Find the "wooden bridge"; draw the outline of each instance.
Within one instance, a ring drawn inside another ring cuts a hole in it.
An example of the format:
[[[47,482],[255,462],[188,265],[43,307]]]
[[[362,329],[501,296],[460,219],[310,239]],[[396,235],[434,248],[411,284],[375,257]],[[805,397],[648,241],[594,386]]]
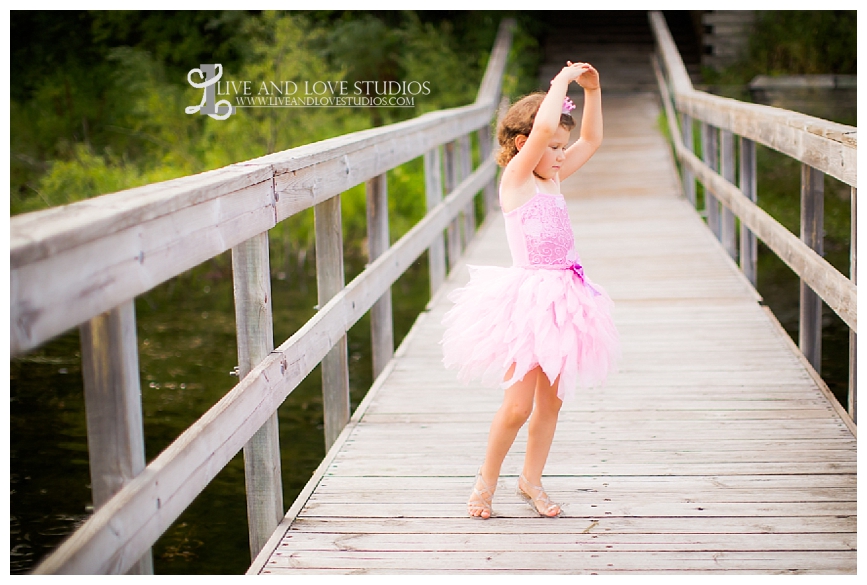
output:
[[[87,392],[129,415],[88,419],[89,432],[117,438],[126,448],[95,461],[115,483],[103,486],[96,514],[37,569],[44,573],[148,572],[148,548],[236,452],[245,447],[253,574],[526,572],[533,573],[856,573],[856,443],[854,373],[848,409],[838,404],[810,363],[815,357],[816,305],[822,298],[852,329],[856,331],[855,284],[821,259],[821,227],[795,237],[755,206],[755,142],[775,148],[803,162],[804,225],[822,225],[816,177],[827,172],[851,185],[856,186],[856,130],[803,115],[719,98],[694,91],[660,13],[650,17],[658,59],[648,63],[660,92],[634,91],[605,95],[605,143],[589,164],[563,185],[580,253],[589,273],[611,293],[623,344],[622,366],[605,387],[581,395],[564,407],[544,479],[549,493],[565,507],[558,520],[538,518],[513,494],[524,435],[505,461],[490,521],[466,517],[466,502],[501,392],[462,387],[441,366],[440,340],[447,293],[467,281],[466,264],[510,264],[502,218],[490,212],[471,243],[475,221],[470,204],[480,191],[487,210],[496,210],[488,122],[495,109],[510,34],[502,29],[476,104],[248,162],[206,175],[74,205],[64,221],[50,211],[12,220],[12,349],[17,354],[83,319]],[[148,466],[138,454],[135,404],[134,335],[129,339],[130,298],[197,259],[170,255],[156,266],[131,253],[145,244],[167,250],[167,238],[203,240],[203,255],[233,247],[242,382]],[[315,204],[321,310],[298,333],[275,349],[271,343],[266,229],[292,213]],[[283,514],[275,412],[282,400],[322,360],[328,454],[302,493]],[[767,243],[803,280],[800,348],[794,344],[755,292],[755,235]],[[430,213],[402,239],[388,247],[384,171],[424,154]],[[338,193],[368,180],[371,265],[348,286],[343,286]],[[395,353],[390,346],[390,285],[424,250],[429,250],[433,299]],[[375,383],[350,419],[347,407],[345,330],[372,308]],[[50,276],[75,254],[115,248],[117,261],[91,260],[90,273],[107,275],[98,291],[68,272]],[[183,214],[212,205],[216,220],[201,233],[177,234],[165,228]],[[659,129],[660,95],[682,171]],[[484,162],[470,169],[469,132],[477,132]],[[695,180],[707,187],[704,222],[695,209]],[[46,318],[54,301],[69,309],[74,299],[77,313]],[[691,152],[696,122],[702,137],[701,159]],[[111,222],[113,232],[94,234],[93,226]]]

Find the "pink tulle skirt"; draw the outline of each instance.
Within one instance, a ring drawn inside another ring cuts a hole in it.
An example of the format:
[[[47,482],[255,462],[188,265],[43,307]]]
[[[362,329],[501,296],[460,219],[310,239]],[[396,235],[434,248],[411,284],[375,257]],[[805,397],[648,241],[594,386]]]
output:
[[[569,269],[542,269],[519,267],[469,266],[470,282],[464,287],[455,290],[447,297],[455,303],[442,319],[446,329],[442,341],[445,367],[458,370],[458,379],[466,384],[478,378],[484,386],[507,388],[522,378],[539,365],[552,385],[559,376],[558,397],[563,400],[573,397],[577,385],[583,388],[601,386],[615,366],[620,354],[619,337],[611,315],[613,301],[598,284],[586,282]],[[512,364],[516,365],[514,375],[506,379],[506,374]]]

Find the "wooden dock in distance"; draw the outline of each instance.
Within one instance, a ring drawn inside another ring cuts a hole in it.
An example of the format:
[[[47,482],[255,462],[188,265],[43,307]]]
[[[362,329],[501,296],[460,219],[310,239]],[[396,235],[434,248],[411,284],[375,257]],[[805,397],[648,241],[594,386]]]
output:
[[[495,517],[486,521],[466,517],[466,503],[501,392],[462,386],[441,366],[441,317],[450,306],[446,293],[467,281],[464,264],[510,264],[502,220],[494,216],[467,250],[466,256],[399,348],[309,483],[249,570],[251,574],[448,573],[490,572],[563,573],[856,573],[856,431],[840,416],[786,334],[688,203],[681,198],[669,147],[658,133],[656,97],[639,94],[605,99],[606,140],[596,157],[564,186],[578,249],[589,275],[607,289],[616,302],[615,319],[624,342],[621,369],[604,388],[586,392],[564,406],[544,478],[548,493],[565,508],[561,519],[538,518],[513,492],[527,438],[523,430],[506,460],[494,502]]]

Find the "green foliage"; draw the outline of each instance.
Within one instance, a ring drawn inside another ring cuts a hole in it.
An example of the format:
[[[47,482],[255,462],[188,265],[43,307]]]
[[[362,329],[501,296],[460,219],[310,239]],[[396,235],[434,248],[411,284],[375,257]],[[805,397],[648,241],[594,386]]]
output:
[[[809,74],[856,74],[857,64],[857,16],[854,10],[816,11],[777,10],[773,11],[759,11],[745,56],[739,62],[718,72],[710,69],[703,69],[703,75],[708,82],[726,84],[746,84],[756,75]]]
[[[757,20],[755,33],[751,38],[748,54],[748,61],[760,74],[813,74],[822,73],[855,74],[857,50],[856,11],[786,11],[761,12]]]
[[[78,144],[73,147],[73,157],[68,160],[60,160],[52,163],[51,170],[41,179],[39,194],[49,206],[62,205],[104,193],[110,193],[146,182],[134,166],[126,164],[125,161],[115,156],[107,149],[104,155],[97,155],[85,144]]]
[[[382,124],[390,123],[439,109],[464,105],[474,100],[502,14],[484,12],[450,13],[388,12],[166,12],[93,11],[50,14],[12,13],[12,67],[10,209],[12,215],[72,202],[107,193],[197,173]],[[227,120],[219,121],[200,115],[186,115],[183,109],[200,101],[202,91],[187,84],[187,72],[201,63],[223,62],[224,79],[250,80],[256,88],[265,80],[408,81],[428,82],[431,94],[417,96],[414,108],[241,108]],[[390,218],[395,239],[421,218],[425,212],[423,170],[420,158],[389,172]],[[514,95],[525,90],[523,80],[532,78],[539,52],[534,40],[519,26],[503,90]],[[280,224],[270,234],[286,261],[313,245],[313,213],[302,213]],[[366,235],[364,190],[362,185],[342,195],[346,242],[362,242]],[[53,34],[74,28],[78,35]],[[35,26],[39,30],[30,38],[25,32]]]
[[[513,41],[503,80],[502,93],[510,98],[513,103],[518,98],[539,89],[537,85],[536,73],[541,63],[541,51],[537,38],[533,31],[537,23],[518,18],[516,27],[513,33]]]

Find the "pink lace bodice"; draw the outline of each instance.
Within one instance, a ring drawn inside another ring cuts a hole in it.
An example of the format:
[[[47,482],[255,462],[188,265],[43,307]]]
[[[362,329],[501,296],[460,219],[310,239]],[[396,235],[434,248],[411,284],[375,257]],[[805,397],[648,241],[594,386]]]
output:
[[[574,247],[574,239],[563,195],[542,193],[537,190],[536,195],[523,205],[509,212],[504,213],[505,218],[507,238],[515,266],[547,266],[563,268],[576,264],[579,260]]]

